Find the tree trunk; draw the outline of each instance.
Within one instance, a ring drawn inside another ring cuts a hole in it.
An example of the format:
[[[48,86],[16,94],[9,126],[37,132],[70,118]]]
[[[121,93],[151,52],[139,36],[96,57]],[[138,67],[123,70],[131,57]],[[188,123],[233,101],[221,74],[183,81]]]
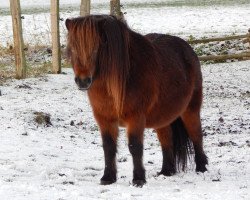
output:
[[[80,16],[85,16],[90,14],[90,8],[91,0],[81,0],[80,11]]]
[[[52,43],[52,72],[56,74],[61,73],[61,56],[60,41],[59,22],[59,0],[51,0],[51,25]]]
[[[14,44],[15,56],[16,74],[16,78],[20,79],[26,77],[26,71],[27,69],[24,51],[24,45],[22,31],[21,12],[20,5],[20,1],[18,0],[10,0],[10,8],[12,16],[13,34]]]

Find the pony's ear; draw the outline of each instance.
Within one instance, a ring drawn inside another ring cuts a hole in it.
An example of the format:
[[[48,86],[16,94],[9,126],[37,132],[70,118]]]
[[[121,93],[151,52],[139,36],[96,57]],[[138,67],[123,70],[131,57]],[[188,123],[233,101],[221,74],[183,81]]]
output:
[[[68,19],[70,18],[66,19],[65,24],[67,28],[67,30],[70,30],[72,26],[72,19]]]

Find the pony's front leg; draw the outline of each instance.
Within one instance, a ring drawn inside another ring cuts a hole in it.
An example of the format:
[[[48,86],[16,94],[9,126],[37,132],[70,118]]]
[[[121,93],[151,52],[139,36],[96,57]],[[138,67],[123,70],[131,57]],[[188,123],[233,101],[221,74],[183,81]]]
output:
[[[135,118],[134,117],[128,121],[127,128],[128,140],[128,144],[129,150],[132,156],[133,160],[134,169],[133,170],[133,185],[141,187],[142,186],[146,183],[145,176],[145,170],[143,164],[143,136],[145,124],[145,117],[141,117]]]
[[[118,128],[118,124],[116,121],[110,120],[105,119],[100,117],[96,117],[97,121],[98,122],[102,137],[103,146],[105,161],[105,165],[104,174],[100,181],[101,185],[106,185],[114,183],[117,180],[116,175],[117,171],[116,166],[116,158],[117,146]]]
[[[108,132],[104,133],[103,132],[102,135],[103,147],[105,159],[105,165],[104,174],[102,178],[101,179],[101,184],[104,185],[112,184],[112,183],[116,182],[117,179],[116,176],[117,171],[116,166],[116,155],[117,149],[116,138],[113,138],[111,134]]]

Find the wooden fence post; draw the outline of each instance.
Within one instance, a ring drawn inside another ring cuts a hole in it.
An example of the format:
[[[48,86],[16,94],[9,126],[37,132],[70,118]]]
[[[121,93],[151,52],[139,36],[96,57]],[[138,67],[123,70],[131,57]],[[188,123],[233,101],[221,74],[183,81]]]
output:
[[[59,21],[59,0],[51,0],[51,26],[52,44],[52,72],[56,74],[61,73],[61,57],[60,40]]]
[[[27,69],[24,51],[24,45],[22,33],[21,11],[20,6],[20,1],[18,0],[10,0],[10,7],[12,18],[13,33],[14,45],[15,56],[16,74],[16,78],[20,79],[26,77],[26,73]]]
[[[247,37],[249,44],[249,50],[250,48],[250,27],[248,30],[248,39]]]
[[[91,0],[81,0],[80,11],[80,16],[85,16],[90,14],[90,8]]]
[[[119,19],[123,19],[124,18],[123,16],[123,12],[122,14],[121,9],[120,0],[110,0],[110,14],[115,16]]]

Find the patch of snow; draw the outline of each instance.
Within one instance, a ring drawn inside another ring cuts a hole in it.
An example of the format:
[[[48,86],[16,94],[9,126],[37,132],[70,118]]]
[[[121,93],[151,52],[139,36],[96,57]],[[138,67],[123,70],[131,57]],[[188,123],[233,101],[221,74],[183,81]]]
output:
[[[147,183],[143,188],[136,188],[130,185],[132,178],[132,161],[127,146],[127,142],[124,129],[120,130],[118,153],[117,157],[118,163],[118,182],[109,186],[99,186],[99,180],[103,173],[104,159],[100,136],[87,97],[85,93],[78,91],[74,83],[74,77],[71,69],[63,69],[66,74],[54,75],[49,75],[39,78],[31,78],[23,80],[10,80],[1,88],[2,96],[0,96],[0,119],[1,125],[0,130],[0,199],[125,199],[222,199],[232,200],[239,199],[248,199],[250,195],[250,151],[250,143],[249,139],[250,133],[250,116],[249,85],[250,61],[243,62],[207,65],[202,66],[204,81],[204,101],[202,113],[202,118],[204,137],[204,147],[209,159],[208,173],[198,174],[194,172],[194,163],[189,164],[187,172],[182,172],[170,177],[159,176],[155,177],[156,173],[161,167],[161,150],[155,133],[148,129],[145,132],[144,164],[146,169]],[[34,112],[42,112],[50,114],[52,126],[37,125],[34,120]]]
[[[204,147],[209,159],[208,173],[198,174],[194,172],[194,163],[190,163],[187,172],[181,172],[171,177],[155,176],[157,171],[160,171],[162,162],[161,151],[156,135],[150,130],[145,130],[145,139],[144,162],[146,170],[147,184],[142,188],[136,188],[130,185],[132,178],[132,163],[131,156],[128,150],[125,129],[120,130],[119,144],[117,157],[118,175],[117,183],[109,186],[99,186],[99,180],[103,174],[104,160],[101,139],[86,94],[78,91],[74,83],[74,77],[71,69],[62,69],[67,74],[53,75],[48,75],[38,78],[31,78],[23,80],[10,80],[0,87],[1,92],[0,101],[0,199],[6,200],[13,199],[23,200],[30,199],[61,199],[81,199],[85,200],[100,199],[159,199],[204,199],[247,200],[250,196],[250,92],[250,61],[241,62],[207,65],[202,66],[204,85],[204,102],[202,112],[202,119],[204,138]],[[247,6],[239,5],[235,7],[198,7],[125,8],[127,21],[131,28],[142,33],[155,32],[168,33],[186,37],[190,35],[198,36],[217,35],[236,33],[245,33],[250,26],[250,12]],[[48,13],[26,15],[23,24],[25,41],[49,44],[50,38],[50,25]],[[12,41],[11,16],[0,16],[0,45],[5,44]],[[35,121],[35,112],[42,112],[50,114],[51,126],[38,125]],[[50,1],[20,1],[28,6],[32,3],[43,6]],[[64,19],[78,15],[78,10],[70,13],[60,13]],[[96,13],[109,13],[109,8],[99,8],[92,11]],[[62,37],[62,42],[65,42],[66,29],[61,21]],[[1,7],[8,4],[8,0],[1,0]],[[100,0],[92,0],[97,3],[104,2]],[[69,2],[62,0],[63,4]]]

